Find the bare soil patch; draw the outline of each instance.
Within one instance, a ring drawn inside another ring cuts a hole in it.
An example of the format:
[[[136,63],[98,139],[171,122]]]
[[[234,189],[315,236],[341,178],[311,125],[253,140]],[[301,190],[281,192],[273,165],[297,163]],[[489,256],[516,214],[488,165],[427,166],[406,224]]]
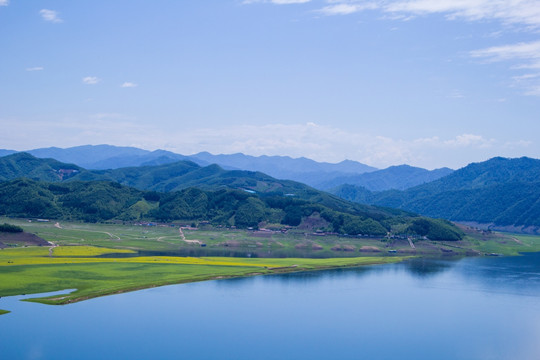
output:
[[[382,252],[380,251],[382,250],[375,246],[362,246],[359,250],[359,251],[364,252]]]
[[[25,232],[16,233],[12,233],[0,232],[0,248],[8,247],[8,244],[24,245],[33,246],[46,246],[50,245],[49,242],[37,236],[37,235]]]
[[[353,251],[355,250],[355,246],[351,245],[336,245],[332,247],[331,250],[336,251]]]

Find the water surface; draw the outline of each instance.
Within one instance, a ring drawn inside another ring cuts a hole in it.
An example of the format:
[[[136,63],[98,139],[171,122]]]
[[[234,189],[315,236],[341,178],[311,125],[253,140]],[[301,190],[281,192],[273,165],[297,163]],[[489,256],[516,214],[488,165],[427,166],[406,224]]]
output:
[[[540,359],[540,254],[529,254],[521,257],[493,258],[469,258],[458,261],[420,259],[398,264],[203,282],[162,287],[95,299],[65,306],[53,306],[17,301],[20,297],[0,298],[0,308],[13,311],[0,317],[0,344],[3,359],[151,359],[463,359]]]

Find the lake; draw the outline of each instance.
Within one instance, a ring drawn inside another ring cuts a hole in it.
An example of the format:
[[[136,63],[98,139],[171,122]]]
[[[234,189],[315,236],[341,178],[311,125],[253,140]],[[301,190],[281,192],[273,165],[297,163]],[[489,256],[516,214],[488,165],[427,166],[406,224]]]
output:
[[[0,350],[3,359],[315,359],[540,359],[540,254],[528,254],[520,257],[466,258],[458,261],[417,259],[397,264],[202,282],[162,287],[95,299],[65,306],[52,306],[18,301],[21,297],[0,298],[0,308],[11,310],[10,314],[0,316]]]

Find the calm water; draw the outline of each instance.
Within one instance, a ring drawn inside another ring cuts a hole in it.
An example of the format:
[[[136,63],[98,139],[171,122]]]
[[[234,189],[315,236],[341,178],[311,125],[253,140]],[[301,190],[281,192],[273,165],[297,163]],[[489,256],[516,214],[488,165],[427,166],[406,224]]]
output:
[[[419,260],[393,265],[204,282],[163,287],[96,299],[66,306],[52,306],[16,301],[22,297],[0,298],[0,308],[12,310],[11,314],[0,316],[0,359],[319,359],[540,359],[540,253],[521,257],[505,258],[470,258],[459,261]]]

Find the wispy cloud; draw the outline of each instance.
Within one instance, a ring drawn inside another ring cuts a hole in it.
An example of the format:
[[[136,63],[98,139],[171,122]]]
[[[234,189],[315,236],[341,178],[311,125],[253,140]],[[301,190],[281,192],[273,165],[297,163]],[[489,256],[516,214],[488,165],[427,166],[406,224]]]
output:
[[[312,0],[271,0],[269,1],[275,4],[298,4],[310,2]]]
[[[447,97],[447,98],[456,99],[460,99],[464,98],[464,95],[458,90],[453,90]]]
[[[462,18],[470,21],[483,20],[498,20],[508,24],[519,24],[534,27],[540,27],[540,7],[537,0],[419,0],[376,0],[372,1],[358,0],[326,0],[330,4],[319,10],[326,15],[339,15],[350,14],[370,9],[379,9],[384,12],[404,17],[428,15],[436,13],[444,14],[450,19]]]
[[[39,13],[45,21],[56,23],[60,23],[64,21],[59,17],[59,16],[58,12],[53,10],[46,9],[42,9]]]
[[[442,139],[438,137],[427,138],[423,138],[415,140],[414,139],[414,143],[419,144],[429,145],[433,147],[442,148],[462,148],[466,147],[471,148],[479,148],[477,149],[489,148],[495,145],[498,142],[494,139],[487,139],[481,135],[471,134],[462,134],[450,139]]]
[[[364,2],[360,3],[352,2],[343,2],[339,3],[326,6],[316,11],[323,14],[331,16],[332,15],[347,15],[355,13],[366,10],[372,10],[380,8],[379,4],[372,2]]]
[[[123,88],[130,88],[137,87],[138,85],[138,84],[131,82],[125,82],[120,86]]]
[[[540,41],[533,42],[521,43],[485,48],[473,51],[469,54],[474,58],[482,59],[488,62],[510,62],[510,67],[514,70],[526,70],[527,73],[519,75],[513,77],[513,85],[525,89],[525,95],[540,96]]]
[[[270,3],[279,5],[296,4],[301,4],[310,2],[313,0],[245,0],[241,3],[245,4],[264,3]]]
[[[483,21],[496,21],[503,25],[510,25],[523,31],[530,31],[537,33],[540,29],[540,0],[535,0],[325,0],[326,5],[315,11],[328,16],[337,15],[348,15],[368,10],[377,10],[384,14],[384,18],[407,20],[415,17],[436,14],[444,15],[448,20]],[[469,56],[479,59],[483,59],[486,63],[506,61],[511,69],[537,69],[540,73],[540,41],[533,41],[492,47],[471,51]],[[513,81],[512,86],[524,88],[527,95],[540,96],[540,79],[532,78]],[[457,98],[462,96],[456,93],[449,97]],[[500,36],[501,30],[495,32],[496,36]]]
[[[492,61],[499,61],[518,60],[522,62],[521,64],[516,67],[521,68],[540,69],[540,41],[535,42],[521,43],[499,46],[476,50],[470,53],[472,57],[483,58]]]
[[[29,67],[31,68],[26,68],[26,71],[32,72],[35,71],[41,71],[45,69],[42,67]]]
[[[86,76],[88,77],[84,77],[82,80],[83,83],[89,85],[94,85],[100,82],[102,80],[97,77],[93,76]]]
[[[0,6],[5,6],[9,5],[9,0],[0,0]]]

